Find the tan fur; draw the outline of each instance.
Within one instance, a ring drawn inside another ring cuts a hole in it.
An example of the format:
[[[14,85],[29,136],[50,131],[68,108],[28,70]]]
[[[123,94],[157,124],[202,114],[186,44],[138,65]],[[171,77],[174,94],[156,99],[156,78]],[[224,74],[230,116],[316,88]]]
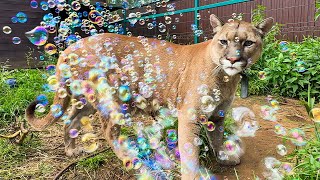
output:
[[[74,44],[67,48],[61,55],[57,64],[57,70],[56,75],[59,81],[61,80],[59,68],[60,64],[65,63],[69,64],[69,60],[66,58],[68,54],[73,53],[81,55],[84,49],[93,56],[90,61],[99,61],[97,54],[97,50],[102,47],[104,42],[108,39],[112,41],[118,39],[117,45],[113,47],[112,53],[102,48],[98,54],[115,55],[119,61],[135,50],[140,50],[141,57],[134,57],[134,68],[138,73],[140,78],[144,73],[144,69],[138,66],[138,60],[149,56],[151,64],[158,66],[162,69],[162,73],[167,75],[167,79],[163,82],[156,82],[157,87],[155,92],[148,100],[150,102],[155,99],[159,100],[161,105],[163,105],[169,102],[178,108],[178,127],[179,147],[181,159],[182,179],[192,179],[199,178],[199,172],[197,171],[199,166],[199,150],[197,146],[192,147],[195,153],[191,156],[186,155],[183,145],[186,143],[192,143],[194,138],[199,134],[199,126],[190,120],[187,112],[190,107],[199,110],[201,104],[198,100],[202,97],[197,93],[197,89],[200,85],[205,84],[212,90],[213,88],[220,89],[221,93],[221,99],[217,107],[212,113],[210,117],[211,121],[215,122],[217,127],[223,126],[223,118],[217,117],[218,110],[227,110],[232,103],[240,76],[239,74],[229,76],[223,70],[221,64],[222,60],[229,56],[234,56],[235,49],[243,48],[241,44],[232,44],[235,37],[239,37],[241,42],[248,39],[255,42],[254,48],[245,48],[241,53],[241,57],[251,60],[250,65],[257,61],[262,51],[262,37],[270,28],[270,20],[261,24],[259,28],[254,27],[252,24],[241,21],[236,21],[223,25],[213,14],[210,19],[215,33],[214,38],[206,42],[193,45],[179,45],[167,42],[163,46],[159,40],[152,39],[148,39],[148,45],[144,46],[137,37],[130,37],[113,34],[101,34],[81,40],[75,44],[81,44],[84,46],[75,50],[76,45]],[[74,123],[66,128],[66,151],[70,156],[74,147],[74,139],[69,139],[67,133],[70,128],[79,128],[79,119],[83,116],[96,112],[98,99],[102,96],[96,93],[97,99],[94,103],[86,105],[84,110],[74,110],[70,116]],[[125,152],[120,152],[114,147],[112,142],[118,138],[120,126],[115,124],[113,121],[101,115],[101,121],[105,136],[109,144],[114,150],[119,158],[122,159],[126,156]],[[33,102],[26,110],[26,118],[32,126],[38,129],[42,129],[55,122],[58,118],[54,119],[50,113],[45,117],[40,120],[34,117],[34,110],[37,102]],[[214,132],[207,132],[211,147],[216,153],[222,144],[222,139],[223,133],[216,129]],[[54,104],[62,104],[65,112],[72,96],[71,94],[66,98],[62,99],[55,95]],[[81,67],[76,65],[71,67],[81,75],[92,68],[91,66]],[[225,39],[231,42],[230,47],[226,48],[219,43],[220,39]],[[107,72],[107,77],[111,74],[117,78],[120,72],[112,70]],[[240,162],[238,156],[230,162],[221,162],[227,164],[236,164]],[[137,92],[137,84],[132,83],[129,87]],[[156,55],[162,59],[157,63],[155,59]],[[224,81],[225,76],[229,77],[229,82]],[[152,42],[156,42],[156,47],[151,46]],[[169,54],[168,48],[172,49],[173,53]],[[130,43],[134,42],[134,47],[130,47]],[[115,101],[115,106],[119,108],[119,104]],[[193,163],[191,170],[188,164]],[[79,77],[73,76],[72,79],[76,79]],[[124,52],[129,47],[130,51]],[[174,66],[168,66],[174,62]],[[182,98],[182,102],[176,100]],[[153,112],[149,108],[148,113]],[[111,82],[109,77],[108,82],[112,84]]]

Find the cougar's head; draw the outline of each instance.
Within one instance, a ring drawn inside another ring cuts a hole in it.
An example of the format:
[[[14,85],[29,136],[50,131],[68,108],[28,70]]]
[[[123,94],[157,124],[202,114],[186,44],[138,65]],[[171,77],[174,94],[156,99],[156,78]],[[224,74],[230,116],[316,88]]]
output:
[[[236,20],[223,24],[224,23],[214,15],[210,15],[210,22],[213,29],[214,36],[211,43],[211,56],[215,64],[220,65],[227,75],[232,76],[239,73],[254,63],[258,60],[261,54],[262,50],[262,40],[264,36],[272,28],[273,24],[273,19],[271,18],[266,19],[257,25],[256,26],[250,23]]]

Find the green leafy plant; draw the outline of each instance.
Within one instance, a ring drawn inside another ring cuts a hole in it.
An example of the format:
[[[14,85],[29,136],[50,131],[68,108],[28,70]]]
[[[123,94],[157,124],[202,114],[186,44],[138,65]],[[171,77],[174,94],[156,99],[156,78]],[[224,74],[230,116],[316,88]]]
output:
[[[315,6],[316,6],[315,20],[319,20],[318,19],[320,16],[320,0],[316,0]]]

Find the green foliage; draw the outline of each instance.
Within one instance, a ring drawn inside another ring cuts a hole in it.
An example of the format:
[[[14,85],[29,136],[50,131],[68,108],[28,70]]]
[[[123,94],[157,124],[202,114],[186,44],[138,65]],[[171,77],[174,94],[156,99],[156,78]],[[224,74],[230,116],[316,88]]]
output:
[[[36,69],[23,69],[19,70],[17,69],[13,70],[9,70],[3,69],[1,72],[0,81],[0,85],[1,89],[0,94],[0,127],[3,127],[11,122],[15,121],[15,117],[20,115],[24,117],[24,111],[28,104],[35,99],[38,94],[47,94],[49,99],[52,99],[53,93],[44,92],[42,87],[46,82],[46,78],[43,77],[44,71]],[[17,86],[12,88],[7,84],[6,85],[6,80],[10,78],[14,78],[17,82]]]
[[[307,95],[307,89],[309,82],[311,87],[311,95],[317,99],[320,97],[320,84],[319,82],[320,76],[319,72],[320,68],[320,63],[319,59],[320,55],[320,38],[306,38],[300,43],[288,42],[288,50],[283,52],[279,44],[280,41],[275,38],[279,34],[281,25],[276,24],[268,35],[264,38],[264,47],[262,55],[258,62],[246,71],[250,79],[250,85],[249,90],[250,94],[259,95],[265,95],[269,94],[304,99]],[[265,17],[263,14],[264,7],[258,7],[252,19],[257,22],[258,22]],[[263,70],[266,74],[266,79],[262,80],[258,79],[258,73]],[[305,72],[298,72],[299,63],[304,63]]]
[[[111,150],[110,152],[108,152],[102,153],[90,158],[84,159],[80,161],[77,163],[77,167],[78,167],[90,170],[97,170],[100,166],[100,165],[104,163],[107,158],[111,159],[112,158],[115,156]]]
[[[308,141],[307,145],[302,148],[296,149],[294,152],[287,156],[288,161],[289,160],[297,162],[296,163],[294,170],[294,174],[287,177],[285,179],[291,180],[292,179],[311,179],[318,179],[320,176],[320,171],[319,173],[320,167],[320,142],[316,140]]]

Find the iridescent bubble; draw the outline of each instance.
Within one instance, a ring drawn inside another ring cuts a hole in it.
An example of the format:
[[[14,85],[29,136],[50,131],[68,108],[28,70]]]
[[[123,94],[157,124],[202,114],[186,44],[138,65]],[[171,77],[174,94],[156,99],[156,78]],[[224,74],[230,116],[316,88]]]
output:
[[[203,144],[203,142],[201,138],[197,137],[195,137],[193,142],[195,146],[199,146]]]
[[[128,170],[133,168],[133,164],[131,160],[128,158],[124,158],[123,162],[123,166],[124,165],[127,170],[128,168]]]
[[[76,129],[70,129],[69,133],[69,137],[72,138],[77,138],[79,134],[78,130]]]
[[[37,96],[36,101],[37,99],[38,104],[41,104],[45,106],[48,105],[49,102],[47,96],[42,94],[42,95]]]
[[[84,103],[82,101],[78,101],[77,103],[76,101],[75,107],[78,109],[82,109],[84,107]]]
[[[72,9],[75,11],[76,11],[80,10],[81,6],[81,4],[77,1],[73,1],[71,4]]]
[[[59,88],[57,92],[59,98],[65,98],[68,94],[65,88]]]
[[[44,51],[50,55],[56,54],[57,52],[57,48],[54,44],[50,43],[49,43],[45,45],[44,50]]]
[[[311,111],[313,117],[312,120],[317,123],[319,123],[320,121],[320,108],[313,108]]]
[[[290,133],[288,134],[290,134],[290,138],[291,142],[297,146],[302,146],[306,145],[307,142],[305,140],[305,134],[303,130],[299,128],[293,128],[295,129],[291,129]]]
[[[65,43],[68,47],[69,46],[72,44],[77,42],[80,38],[78,36],[74,35],[70,35],[65,39]]]
[[[165,23],[167,24],[171,24],[172,22],[172,18],[169,16],[165,16]]]
[[[210,131],[214,131],[216,127],[214,123],[211,121],[210,120],[207,124],[207,130]]]
[[[294,170],[294,166],[293,164],[284,162],[284,163],[281,164],[279,168],[279,171],[285,175],[293,175],[294,173],[293,168]]]
[[[20,44],[21,43],[21,39],[18,37],[13,37],[12,40],[13,44]]]
[[[59,116],[63,115],[63,113],[62,106],[58,104],[54,104],[56,105],[51,105],[50,112],[51,110],[52,115],[56,118],[61,117]]]
[[[17,18],[19,23],[23,23],[27,22],[28,18],[26,14],[23,12],[18,12],[16,15]]]
[[[218,113],[219,118],[220,117],[224,117],[225,115],[225,114],[224,110],[219,110]]]
[[[54,75],[56,70],[56,66],[54,65],[49,65],[46,67],[46,71],[47,71],[49,75]]]
[[[137,158],[133,158],[132,160],[133,166],[133,168],[137,170],[138,169],[144,164]]]
[[[194,145],[191,143],[186,143],[182,146],[184,147],[183,151],[185,151],[188,156],[192,156],[195,152]]]
[[[26,37],[28,38],[31,43],[37,46],[41,46],[45,44],[47,42],[48,38],[48,32],[45,28],[41,26],[38,26],[36,27],[32,30],[28,32],[25,33]]]
[[[83,135],[81,139],[82,142],[86,144],[83,147],[84,151],[88,153],[91,153],[97,150],[98,148],[99,147],[97,142],[94,141],[98,138],[97,137],[95,134],[91,133],[87,133]]]
[[[129,21],[131,25],[135,25],[137,21],[138,21],[136,17],[137,17],[136,13],[130,13],[128,17],[129,18],[128,21]]]
[[[285,156],[287,153],[287,148],[282,144],[278,144],[280,145],[277,145],[276,149],[278,154],[282,156]]]
[[[10,34],[12,31],[11,27],[7,26],[4,26],[3,29],[3,33],[8,34]]]
[[[284,135],[282,136],[286,135],[286,130],[282,125],[278,124],[276,124],[275,127],[274,132],[278,135]]]
[[[163,33],[166,32],[166,25],[162,23],[159,23],[158,28],[159,32]]]
[[[284,41],[281,41],[279,44],[280,48],[282,52],[285,52],[289,50],[288,46],[288,42]]]
[[[280,161],[273,157],[266,157],[264,161],[265,167],[268,169],[274,169],[279,167],[281,163]]]
[[[76,95],[80,95],[84,92],[83,91],[81,87],[81,81],[79,80],[74,80],[70,85],[70,87],[69,87],[72,93]]]
[[[231,140],[228,140],[224,142],[224,146],[226,150],[226,153],[230,155],[236,154],[237,150],[237,148],[238,148],[236,143],[235,142]]]
[[[89,13],[88,17],[91,22],[95,24],[96,24],[100,23],[103,19],[103,18],[99,12],[100,11],[95,10],[91,10]]]
[[[45,11],[49,9],[49,4],[45,1],[41,1],[40,3],[41,9]]]
[[[144,19],[140,19],[139,22],[139,23],[141,26],[145,24],[145,20]]]
[[[197,92],[201,95],[207,95],[209,93],[209,89],[207,85],[205,84],[200,85],[197,89]]]
[[[202,96],[200,102],[201,100],[201,110],[206,113],[208,113],[212,112],[215,108],[217,106],[215,106],[213,98],[210,96]]]
[[[45,110],[46,110],[44,105],[40,104],[37,104],[35,108],[35,111],[41,113],[45,112]]]
[[[35,0],[31,0],[30,3],[31,8],[36,9],[34,8],[38,8],[38,2]]]
[[[11,18],[11,22],[13,23],[17,23],[18,22],[18,18],[15,16]]]
[[[148,29],[150,30],[154,28],[154,27],[153,23],[148,23],[147,26]]]
[[[217,156],[219,157],[217,158],[223,161],[230,159],[229,158],[229,156],[223,151],[219,151]]]
[[[178,139],[177,133],[175,129],[171,129],[167,130],[167,136],[166,141],[167,139],[168,144],[177,143]]]
[[[126,102],[130,100],[132,95],[131,94],[129,86],[125,85],[121,86],[120,86],[118,90],[119,94],[119,97],[121,101]]]
[[[296,70],[300,73],[302,73],[306,71],[306,66],[305,68],[306,64],[304,61],[300,60],[299,60],[295,63],[296,66]]]
[[[207,116],[205,115],[200,115],[199,120],[200,123],[203,124],[207,124],[208,120]]]

